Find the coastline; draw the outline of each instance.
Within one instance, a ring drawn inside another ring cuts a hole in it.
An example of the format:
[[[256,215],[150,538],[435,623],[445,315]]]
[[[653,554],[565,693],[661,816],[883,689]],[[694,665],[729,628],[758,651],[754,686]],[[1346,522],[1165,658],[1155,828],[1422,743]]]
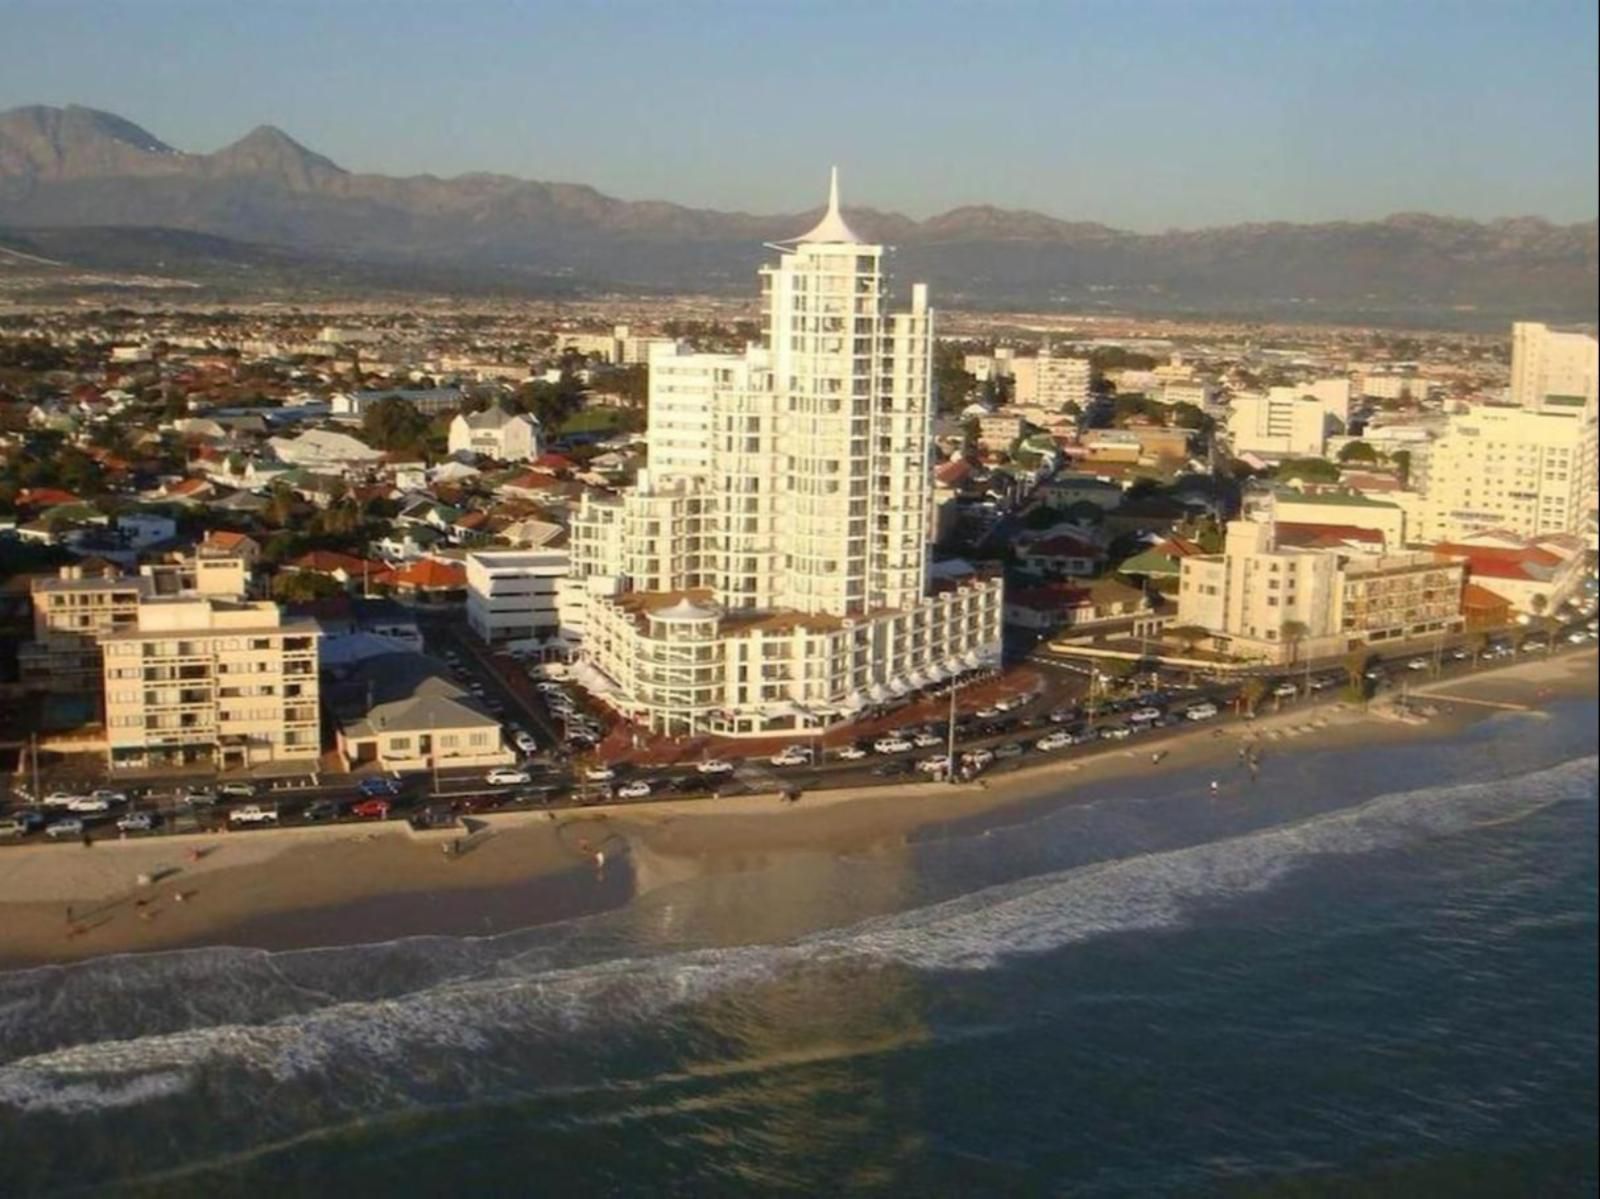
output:
[[[1092,799],[1084,788],[1187,771],[1232,768],[1246,739],[1274,754],[1448,738],[1495,713],[1596,693],[1596,653],[1587,650],[1421,685],[1412,692],[1439,709],[1425,724],[1404,723],[1346,704],[1264,714],[1250,723],[1185,730],[1161,741],[1165,756],[1153,764],[1145,742],[1107,746],[1074,760],[1045,760],[969,785],[925,783],[810,792],[796,805],[765,793],[716,801],[685,801],[494,815],[456,857],[441,852],[454,835],[413,834],[402,825],[344,826],[104,843],[86,851],[76,846],[29,846],[0,856],[0,971],[113,954],[220,945],[279,950],[427,935],[497,933],[624,905],[637,894],[706,872],[756,870],[776,855],[798,852],[893,853],[914,839],[969,824]],[[594,851],[607,859],[597,871]]]

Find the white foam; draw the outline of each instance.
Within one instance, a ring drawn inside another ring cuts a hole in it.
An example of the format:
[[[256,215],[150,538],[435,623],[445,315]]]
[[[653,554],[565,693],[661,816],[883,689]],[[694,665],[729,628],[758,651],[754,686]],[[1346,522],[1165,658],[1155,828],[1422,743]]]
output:
[[[864,960],[928,970],[986,970],[1010,956],[1045,953],[1105,933],[1177,926],[1196,905],[1262,890],[1310,858],[1397,847],[1512,818],[1565,799],[1594,796],[1598,761],[1588,757],[1511,781],[1436,787],[1380,797],[1351,808],[1215,842],[1085,866],[995,887],[954,900],[785,944],[699,950],[549,970],[513,943],[490,975],[436,984],[390,998],[335,1002],[259,1024],[225,1023],[134,1039],[94,1041],[18,1059],[0,1067],[0,1105],[26,1111],[77,1112],[146,1102],[176,1093],[208,1067],[239,1068],[277,1083],[358,1061],[374,1089],[405,1086],[405,1071],[382,1068],[433,1049],[457,1058],[491,1050],[502,1033],[524,1039],[544,1033],[567,1034],[615,1021],[637,1022],[678,1006],[761,983],[799,965]],[[219,956],[214,964],[224,972],[232,958]],[[371,1090],[350,1102],[372,1101]]]

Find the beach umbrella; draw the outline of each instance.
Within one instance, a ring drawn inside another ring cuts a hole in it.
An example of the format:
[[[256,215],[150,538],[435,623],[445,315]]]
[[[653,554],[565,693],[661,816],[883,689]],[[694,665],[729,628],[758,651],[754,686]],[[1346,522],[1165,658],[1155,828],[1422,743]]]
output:
[[[883,703],[892,697],[888,688],[883,683],[874,683],[867,690],[867,698],[874,703]]]

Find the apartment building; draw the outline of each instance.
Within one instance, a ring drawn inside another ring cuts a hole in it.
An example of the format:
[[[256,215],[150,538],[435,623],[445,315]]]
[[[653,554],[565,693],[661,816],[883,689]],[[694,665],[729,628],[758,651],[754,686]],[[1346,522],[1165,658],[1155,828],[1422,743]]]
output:
[[[1582,333],[1553,331],[1543,324],[1532,322],[1515,322],[1512,328],[1512,363],[1510,381],[1510,401],[1519,407],[1537,409],[1551,407],[1592,409],[1597,401],[1597,342],[1594,336]]]
[[[466,555],[467,620],[474,633],[489,646],[529,642],[545,642],[564,636],[569,643],[581,639],[584,609],[582,584],[571,576],[570,555],[566,549],[477,551]]]
[[[766,333],[762,346],[694,364],[703,390],[688,389],[689,370],[675,376],[685,391],[651,398],[650,464],[635,486],[612,496],[586,495],[572,521],[573,572],[588,594],[580,681],[656,732],[756,735],[787,729],[817,729],[999,656],[1002,584],[983,579],[934,590],[929,573],[932,313],[924,285],[913,287],[910,311],[889,312],[883,246],[864,243],[841,218],[836,183],[818,227],[779,247],[780,261],[761,270]],[[696,445],[683,424],[658,436],[654,414],[703,409],[704,440]]]
[[[1220,554],[1189,556],[1181,560],[1176,624],[1208,629],[1212,648],[1237,658],[1281,664],[1304,658],[1334,656],[1365,647],[1461,631],[1465,565],[1459,560],[1438,558],[1432,553],[1357,552],[1346,547],[1324,549],[1281,546],[1272,522],[1234,521],[1228,525],[1224,548]]]
[[[1228,431],[1234,453],[1253,453],[1271,457],[1322,457],[1329,433],[1342,432],[1348,419],[1349,383],[1341,379],[1270,388],[1266,393],[1240,393],[1234,396],[1228,418]]]
[[[1047,411],[1060,412],[1069,402],[1081,409],[1087,407],[1091,395],[1092,367],[1089,359],[1078,357],[1055,357],[1047,348],[1034,358],[1014,358],[1011,364],[1014,387],[1013,401],[1018,405],[1037,407]]]
[[[102,676],[101,639],[108,634],[135,627],[140,603],[162,596],[205,596],[234,599],[246,595],[250,568],[244,556],[203,546],[195,556],[179,556],[142,566],[137,576],[118,572],[93,573],[76,564],[60,567],[58,577],[34,579],[30,591],[33,614],[33,639],[18,648],[19,678],[25,687],[67,694],[98,695]]]
[[[277,604],[198,597],[145,598],[137,605],[135,622],[101,637],[109,766],[113,769],[166,767],[205,763],[225,770],[281,763],[313,768],[321,751],[317,646],[320,630],[313,620],[285,618]]]

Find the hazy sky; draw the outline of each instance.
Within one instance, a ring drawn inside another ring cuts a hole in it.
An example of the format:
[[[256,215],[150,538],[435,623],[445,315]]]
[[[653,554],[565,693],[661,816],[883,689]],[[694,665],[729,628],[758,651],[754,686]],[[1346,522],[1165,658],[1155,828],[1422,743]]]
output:
[[[1482,218],[1532,213],[1563,221],[1593,218],[1597,208],[1597,25],[1595,0],[1257,2],[1108,0],[966,3],[626,0],[537,3],[491,0],[0,0],[0,105],[76,102],[117,112],[184,150],[213,151],[260,123],[274,124],[351,170],[449,175],[475,170],[589,183],[613,195],[764,212],[798,211],[819,202],[828,163],[840,164],[847,201],[924,216],[962,203],[986,202],[1142,229],[1268,219],[1313,220],[1424,210]]]

